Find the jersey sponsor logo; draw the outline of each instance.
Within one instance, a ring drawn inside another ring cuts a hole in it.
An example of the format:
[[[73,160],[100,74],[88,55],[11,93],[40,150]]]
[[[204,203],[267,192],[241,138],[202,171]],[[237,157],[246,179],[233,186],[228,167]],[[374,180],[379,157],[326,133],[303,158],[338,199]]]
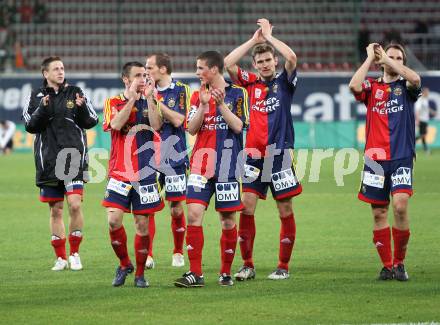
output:
[[[399,167],[391,176],[392,186],[405,185],[411,186],[412,185],[411,178],[411,168],[403,167]]]
[[[271,178],[275,191],[280,191],[288,189],[294,187],[297,183],[296,178],[292,170],[293,169],[287,169],[282,171],[272,174]]]
[[[183,174],[179,175],[171,176],[165,176],[165,188],[166,192],[171,193],[183,192],[186,191],[186,176]]]
[[[377,89],[375,93],[375,99],[379,99],[379,100],[383,99],[384,91],[381,89]]]
[[[141,204],[149,204],[156,203],[160,201],[160,196],[158,192],[157,186],[155,184],[151,184],[151,185],[140,186],[139,188],[139,192],[140,200]]]
[[[113,178],[110,178],[110,179],[107,186],[107,190],[110,191],[110,190],[115,192],[124,196],[128,196],[130,189],[131,191],[132,186],[121,181],[119,181]]]
[[[206,130],[210,131],[217,130],[226,130],[228,129],[228,125],[224,120],[223,116],[221,115],[218,115],[214,116],[205,116],[204,122],[201,128],[201,130]]]
[[[396,99],[392,99],[394,100],[376,102],[374,108],[373,106],[372,111],[377,113],[381,115],[386,115],[398,112],[403,111],[403,105],[399,104],[399,101]]]
[[[68,182],[65,186],[66,191],[69,192],[75,189],[76,188],[82,188],[84,183],[82,182],[84,181],[70,181],[72,182]]]
[[[243,100],[240,96],[237,100],[237,105],[236,103],[237,107],[236,114],[240,119],[243,115]]]
[[[384,188],[385,177],[381,175],[376,175],[371,173],[367,171],[364,171],[363,176],[363,184],[365,184],[365,185],[377,188]]]
[[[276,109],[280,107],[280,100],[274,97],[271,97],[265,100],[256,101],[255,104],[252,105],[252,109],[260,112],[267,113],[271,112],[276,111]]]
[[[251,165],[244,164],[244,169],[245,177],[250,177],[248,178],[256,179],[259,175],[261,170]]]
[[[225,202],[238,201],[239,199],[239,186],[238,182],[231,182],[227,183],[216,183],[216,197],[217,201],[221,202]]]
[[[204,176],[196,174],[190,174],[188,178],[188,184],[186,185],[190,186],[202,188],[205,188],[206,182],[207,184],[207,180]]]

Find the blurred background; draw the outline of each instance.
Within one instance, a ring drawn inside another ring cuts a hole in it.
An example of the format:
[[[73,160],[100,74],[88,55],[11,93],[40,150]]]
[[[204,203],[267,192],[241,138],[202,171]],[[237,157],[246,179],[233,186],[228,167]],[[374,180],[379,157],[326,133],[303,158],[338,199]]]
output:
[[[347,87],[350,77],[365,57],[365,47],[372,41],[385,45],[392,41],[405,44],[408,57],[408,64],[422,75],[423,85],[430,88],[431,120],[428,137],[432,146],[440,146],[437,128],[440,117],[440,15],[440,1],[385,0],[353,1],[268,1],[258,0],[224,1],[164,0],[160,1],[124,0],[65,1],[20,0],[16,1],[1,1],[0,28],[0,119],[14,121],[17,125],[16,148],[29,148],[29,140],[20,127],[21,112],[31,88],[41,84],[40,63],[46,56],[57,55],[63,59],[68,81],[83,87],[98,111],[102,110],[104,99],[118,93],[122,87],[119,77],[121,65],[130,60],[145,61],[145,54],[160,51],[172,55],[174,75],[196,88],[199,81],[194,78],[196,56],[206,50],[217,50],[225,55],[252,36],[257,27],[256,20],[262,17],[268,18],[274,26],[273,34],[291,46],[298,56],[298,71],[300,78],[292,107],[299,147],[361,147],[363,143],[363,121],[365,117],[365,108],[355,102]],[[249,56],[241,62],[243,67],[252,68]],[[100,139],[98,130],[95,138]]]

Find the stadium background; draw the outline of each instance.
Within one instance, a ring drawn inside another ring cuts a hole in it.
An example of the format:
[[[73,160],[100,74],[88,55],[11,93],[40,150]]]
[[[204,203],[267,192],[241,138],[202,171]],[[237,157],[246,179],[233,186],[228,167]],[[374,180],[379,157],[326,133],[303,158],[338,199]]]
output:
[[[145,54],[163,50],[172,56],[175,76],[189,83],[193,89],[198,88],[198,81],[195,77],[195,57],[204,50],[215,49],[226,54],[253,35],[258,17],[266,17],[274,24],[274,34],[293,48],[298,57],[299,84],[292,107],[297,136],[297,148],[346,147],[363,147],[365,107],[355,102],[348,89],[348,83],[353,72],[365,54],[365,47],[371,40],[384,44],[397,40],[407,46],[409,65],[422,74],[422,83],[431,89],[430,100],[434,111],[427,138],[431,147],[439,147],[440,95],[440,74],[435,71],[440,69],[440,2],[400,0],[396,1],[281,1],[268,3],[260,0],[205,2],[192,0],[183,2],[170,0],[158,1],[88,1],[82,0],[77,2],[61,1],[2,1],[2,33],[5,34],[0,68],[4,70],[0,78],[0,119],[10,119],[20,124],[21,112],[31,88],[41,84],[40,64],[43,58],[50,55],[61,56],[65,64],[67,81],[83,87],[97,110],[102,111],[104,99],[117,93],[122,87],[119,76],[120,66],[129,60],[145,61]],[[16,149],[30,150],[32,141],[19,124],[14,140]],[[98,127],[89,133],[91,147],[108,147],[108,138]],[[245,58],[243,65],[250,69],[250,58]]]
[[[105,183],[87,184],[84,204],[86,239],[81,247],[85,270],[77,274],[55,274],[49,271],[53,258],[48,241],[47,206],[38,202],[31,149],[34,138],[23,131],[20,116],[31,88],[41,84],[39,65],[47,55],[60,55],[64,60],[68,82],[82,86],[99,112],[105,98],[122,90],[119,73],[122,63],[129,60],[144,61],[147,53],[166,50],[173,58],[175,75],[196,88],[198,81],[194,78],[195,58],[202,51],[216,49],[226,54],[253,35],[257,18],[266,17],[275,25],[274,34],[293,48],[298,56],[299,81],[292,108],[296,134],[296,145],[300,148],[362,147],[365,110],[353,100],[347,86],[353,72],[361,60],[368,39],[385,44],[392,39],[400,40],[407,46],[409,65],[422,74],[422,83],[431,88],[430,101],[436,112],[431,119],[428,140],[431,148],[439,147],[440,103],[440,1],[382,0],[360,1],[171,1],[103,1],[0,1],[0,118],[16,121],[15,148],[22,153],[0,157],[0,319],[0,323],[29,323],[48,324],[58,322],[85,324],[142,323],[244,323],[308,324],[433,322],[440,320],[438,309],[440,278],[438,209],[440,176],[438,172],[440,157],[435,149],[430,157],[419,152],[416,167],[416,194],[410,205],[413,233],[408,254],[408,267],[412,280],[404,285],[395,282],[380,284],[374,280],[379,267],[371,240],[371,218],[368,206],[356,200],[361,161],[356,171],[344,178],[345,186],[336,186],[334,178],[335,163],[332,158],[322,162],[319,181],[309,178],[310,159],[304,165],[304,194],[295,199],[298,234],[292,265],[292,279],[283,283],[272,283],[264,279],[276,262],[278,226],[272,200],[260,202],[258,208],[256,249],[257,279],[253,282],[238,284],[226,291],[216,285],[219,229],[215,211],[210,207],[207,213],[204,259],[207,284],[203,291],[176,291],[171,282],[183,272],[169,267],[169,253],[172,246],[167,211],[157,215],[156,254],[157,269],[147,273],[152,285],[146,292],[134,291],[130,280],[122,291],[110,287],[115,259],[110,249],[104,210],[99,204]],[[99,126],[88,132],[90,145],[107,148],[110,140]],[[127,215],[125,222],[130,246],[133,233],[131,221]],[[234,262],[234,270],[240,265],[238,254]],[[249,58],[243,64],[250,67]]]

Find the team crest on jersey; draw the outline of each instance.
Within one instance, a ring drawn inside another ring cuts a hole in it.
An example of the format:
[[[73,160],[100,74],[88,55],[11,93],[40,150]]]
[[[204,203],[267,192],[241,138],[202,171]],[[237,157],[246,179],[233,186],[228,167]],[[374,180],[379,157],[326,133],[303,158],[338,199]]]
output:
[[[393,92],[394,95],[396,96],[400,96],[402,93],[402,89],[400,87],[396,87]]]
[[[74,101],[72,100],[68,100],[66,104],[66,107],[69,109],[73,109],[75,104],[74,105]]]
[[[377,89],[375,93],[375,99],[379,99],[379,100],[383,99],[384,91],[380,89]]]
[[[225,103],[225,104],[228,108],[231,112],[233,108],[233,107],[232,103],[228,102]]]
[[[176,103],[174,99],[172,98],[171,97],[168,101],[167,105],[169,108],[173,108],[174,107]]]
[[[277,83],[276,85],[275,83],[272,88],[273,93],[277,93],[278,87]]]

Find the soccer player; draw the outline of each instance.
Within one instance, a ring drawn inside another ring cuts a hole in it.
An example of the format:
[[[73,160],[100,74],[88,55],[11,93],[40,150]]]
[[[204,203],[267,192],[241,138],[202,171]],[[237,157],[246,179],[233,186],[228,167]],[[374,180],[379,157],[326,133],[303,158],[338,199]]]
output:
[[[111,244],[116,255],[120,261],[112,285],[117,286],[123,285],[128,274],[134,270],[127,251],[127,236],[122,222],[124,212],[133,212],[136,233],[134,240],[136,267],[134,286],[141,288],[149,287],[149,283],[144,276],[144,271],[149,247],[148,222],[149,217],[163,208],[163,202],[159,193],[159,187],[156,175],[156,171],[152,169],[154,156],[153,131],[160,127],[149,118],[150,111],[156,108],[157,103],[154,98],[154,81],[147,79],[146,69],[141,62],[128,62],[122,68],[122,80],[125,86],[124,92],[117,96],[107,99],[105,103],[103,130],[111,132],[111,150],[108,174],[109,179],[102,205],[106,207],[108,219]]]
[[[405,66],[406,56],[404,48],[398,44],[390,44],[384,50],[378,43],[372,43],[366,48],[367,58],[351,79],[349,86],[358,101],[362,102],[367,106],[366,129],[365,162],[361,187],[358,195],[359,199],[371,204],[374,221],[373,240],[382,262],[383,267],[379,275],[379,280],[389,280],[394,278],[400,281],[408,281],[408,276],[404,266],[404,260],[410,235],[409,227],[408,202],[413,192],[412,187],[412,181],[413,159],[415,155],[415,134],[414,103],[420,95],[421,80],[417,73]],[[379,79],[365,78],[373,62],[382,66],[383,74]],[[394,218],[394,224],[391,231],[387,218],[390,201],[391,192]],[[394,254],[392,258],[391,239],[391,232],[394,242]]]
[[[239,238],[241,253],[244,264],[234,276],[239,281],[255,278],[255,271],[253,259],[253,248],[256,231],[254,217],[258,199],[265,199],[269,186],[276,202],[281,223],[278,266],[267,278],[277,280],[289,278],[289,263],[295,241],[296,229],[292,202],[292,198],[302,192],[302,187],[297,178],[293,164],[294,133],[292,117],[290,112],[293,95],[295,91],[297,81],[296,70],[297,58],[292,49],[272,35],[272,27],[267,19],[262,18],[257,21],[259,27],[252,38],[235,49],[225,59],[225,65],[233,81],[247,88],[250,100],[250,123],[246,138],[246,146],[247,159],[245,167],[245,180],[243,186],[243,199],[244,209],[240,215]],[[246,71],[237,66],[237,62],[252,48],[253,67],[257,70],[257,74]],[[284,69],[280,74],[276,73],[278,58],[275,53],[275,48],[285,59]]]
[[[42,87],[32,91],[29,103],[23,110],[26,131],[35,135],[34,150],[36,173],[36,184],[40,189],[40,202],[48,202],[50,211],[50,228],[52,235],[51,240],[57,259],[52,269],[54,271],[61,271],[69,268],[70,263],[70,270],[79,270],[83,268],[79,254],[79,247],[83,237],[82,231],[84,222],[82,208],[83,186],[87,178],[87,140],[85,130],[94,127],[98,122],[98,117],[92,106],[79,87],[68,85],[65,79],[65,72],[62,60],[56,55],[43,60],[41,68],[44,79]],[[65,243],[66,239],[63,215],[64,196],[66,196],[69,210],[69,234],[70,254],[67,262]]]
[[[204,237],[202,223],[204,213],[210,201],[211,196],[215,193],[215,207],[219,213],[222,230],[220,242],[221,254],[221,264],[219,284],[223,286],[232,286],[233,282],[230,273],[237,242],[237,231],[235,221],[235,213],[243,208],[240,195],[240,184],[237,178],[237,162],[242,150],[242,133],[243,125],[247,123],[247,95],[246,90],[226,82],[223,77],[223,56],[215,51],[207,51],[197,57],[197,75],[201,81],[200,90],[193,93],[191,97],[191,109],[188,115],[188,130],[190,134],[197,135],[190,161],[190,174],[188,178],[187,190],[188,224],[187,228],[186,241],[190,266],[190,271],[174,282],[177,287],[204,287],[204,280],[202,266],[202,253],[204,242]]]
[[[159,147],[155,154],[156,162],[161,173],[160,178],[161,183],[165,188],[165,198],[169,203],[171,215],[171,226],[174,242],[174,248],[172,258],[172,267],[184,267],[183,245],[186,227],[184,211],[182,202],[186,199],[186,174],[189,163],[186,151],[186,141],[184,123],[189,106],[189,87],[171,77],[172,66],[170,57],[164,53],[156,53],[147,57],[146,64],[147,75],[155,82],[157,93],[157,99],[160,104],[160,110],[152,110],[160,126],[160,138],[158,142]],[[146,268],[154,268],[153,251],[153,243],[155,231],[155,220],[153,215],[149,217],[149,227],[150,245],[146,264]],[[173,151],[169,150],[171,146]]]
[[[426,141],[426,136],[430,117],[430,113],[433,111],[430,107],[429,100],[429,88],[425,87],[422,90],[422,96],[416,101],[415,106],[415,111],[416,125],[418,125],[419,130],[419,134],[415,140],[421,139],[425,153],[430,153]]]

